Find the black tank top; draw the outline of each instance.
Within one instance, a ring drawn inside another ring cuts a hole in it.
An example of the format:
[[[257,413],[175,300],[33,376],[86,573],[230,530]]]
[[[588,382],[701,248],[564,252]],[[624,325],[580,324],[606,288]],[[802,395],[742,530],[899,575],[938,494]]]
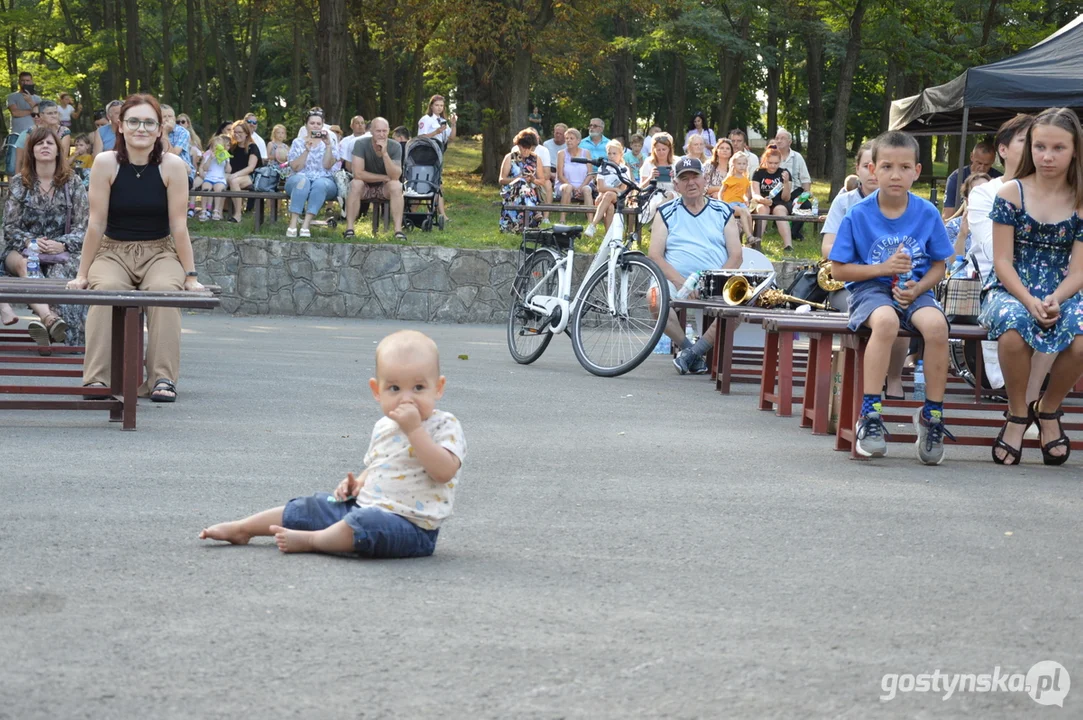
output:
[[[159,165],[151,165],[139,170],[140,176],[136,176],[137,168],[129,164],[122,164],[111,188],[105,236],[115,240],[128,241],[144,241],[161,239],[170,235],[167,190],[163,182]]]

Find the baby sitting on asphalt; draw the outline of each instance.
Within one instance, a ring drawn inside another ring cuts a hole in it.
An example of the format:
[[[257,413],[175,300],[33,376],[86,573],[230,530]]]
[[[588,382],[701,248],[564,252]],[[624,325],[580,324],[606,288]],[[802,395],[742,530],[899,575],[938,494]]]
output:
[[[376,348],[376,377],[369,380],[370,388],[384,415],[375,425],[360,476],[349,473],[331,495],[325,492],[291,500],[286,504],[236,521],[220,523],[203,530],[198,538],[245,544],[254,536],[273,536],[281,552],[351,553],[368,558],[400,558],[432,555],[441,523],[452,514],[454,495],[467,449],[461,425],[453,415],[434,408],[444,393],[446,378],[440,374],[438,347],[432,339],[417,331],[399,331],[384,338]]]

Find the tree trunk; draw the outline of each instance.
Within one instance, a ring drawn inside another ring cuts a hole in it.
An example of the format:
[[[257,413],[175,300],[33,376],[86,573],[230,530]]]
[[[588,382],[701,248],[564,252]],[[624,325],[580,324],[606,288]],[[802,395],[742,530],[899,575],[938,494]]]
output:
[[[814,177],[823,177],[826,163],[825,144],[826,132],[823,99],[823,61],[824,39],[818,28],[814,30],[810,29],[807,38],[807,70],[809,131],[806,158],[810,174]]]
[[[635,125],[635,115],[634,111],[635,99],[634,59],[626,49],[622,49],[612,54],[614,112],[610,130],[610,137],[623,137],[625,145],[628,146],[629,126]],[[618,13],[614,18],[614,35],[619,38],[626,38],[629,34],[628,23],[623,13]]]
[[[164,102],[179,104],[178,99],[173,96],[172,59],[172,39],[171,34],[174,4],[174,0],[161,0],[162,62],[162,70],[161,97]]]
[[[194,83],[196,74],[194,70],[195,64],[201,62],[197,50],[196,24],[197,16],[195,0],[186,0],[186,31],[187,67],[184,73],[182,107],[194,107]]]
[[[124,43],[124,23],[123,0],[105,0],[107,24],[112,21],[111,28],[116,51],[117,64],[114,82],[118,97],[126,96],[129,92],[127,85],[128,74],[126,60],[126,53]]]
[[[392,129],[397,124],[398,103],[396,70],[397,60],[397,54],[395,50],[389,48],[383,55],[382,62],[384,75],[382,84],[381,101],[382,115],[388,122]]]
[[[673,78],[673,89],[669,96],[669,110],[667,120],[667,130],[673,137],[675,146],[674,150],[675,154],[682,148],[686,132],[684,115],[687,102],[686,90],[687,86],[687,67],[684,57],[678,53],[674,55]]]
[[[853,81],[860,49],[862,24],[867,7],[867,0],[856,0],[855,8],[849,20],[849,36],[847,40],[845,54],[841,65],[836,97],[836,105],[831,128],[831,155],[830,166],[831,186],[830,197],[834,198],[842,186],[846,174],[847,162],[845,141],[850,102],[853,86]]]
[[[291,95],[290,102],[297,103],[301,103],[300,84],[302,57],[302,37],[299,18],[293,24],[293,48],[291,70]]]
[[[740,52],[734,52],[723,46],[719,52],[719,63],[722,92],[722,101],[719,108],[718,127],[719,138],[729,132],[733,118],[733,111],[738,99],[741,79],[740,74],[745,62],[745,54]],[[738,19],[734,29],[744,43],[748,41],[751,24],[751,19],[748,15]]]
[[[898,76],[898,66],[894,57],[889,55],[887,66],[885,80],[880,123],[880,132],[886,132],[890,125],[890,113],[891,103],[897,94]]]
[[[200,101],[202,116],[202,138],[204,142],[204,150],[210,146],[210,134],[217,125],[212,125],[208,82],[206,44],[207,30],[201,21],[199,27],[199,49],[197,59],[200,75]],[[204,17],[206,13],[200,12],[200,0],[192,0],[194,9],[199,17]]]
[[[319,18],[317,31],[319,54],[319,73],[321,79],[318,103],[324,110],[329,123],[339,123],[344,127],[348,126],[348,105],[349,41],[347,30],[346,0],[319,0]]]
[[[256,70],[259,64],[261,45],[262,31],[265,15],[262,3],[252,3],[250,18],[247,69],[243,96],[244,100],[242,110],[247,114],[251,105],[255,84]]]
[[[515,51],[510,70],[510,78],[508,98],[508,113],[511,132],[516,133],[528,126],[527,116],[530,111],[528,107],[530,82],[532,65],[532,51],[526,47],[519,47]]]
[[[936,137],[936,141],[934,158],[934,162],[946,162],[947,136],[941,135]]]
[[[125,23],[128,58],[128,80],[129,92],[151,91],[149,79],[146,75],[146,67],[143,61],[140,38],[138,2],[134,0],[125,0]]]
[[[785,41],[779,33],[776,14],[772,13],[769,17],[768,48],[775,53],[775,59],[767,64],[767,79],[766,84],[767,106],[767,139],[774,138],[777,133],[778,125],[778,99],[781,74],[783,63],[783,53],[780,44]]]

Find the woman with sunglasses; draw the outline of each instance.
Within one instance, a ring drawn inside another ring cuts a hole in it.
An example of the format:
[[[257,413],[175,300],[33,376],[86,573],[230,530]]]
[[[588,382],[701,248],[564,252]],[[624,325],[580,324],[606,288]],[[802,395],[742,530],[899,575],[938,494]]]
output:
[[[115,151],[97,156],[91,174],[89,222],[77,275],[67,286],[72,289],[177,291],[204,289],[197,279],[186,214],[188,191],[187,166],[178,156],[164,152],[159,140],[162,132],[162,114],[157,99],[144,93],[127,97],[119,111],[120,127]],[[178,308],[150,307],[147,311],[146,380],[138,392],[156,402],[175,402],[180,360],[181,314]],[[88,312],[83,386],[104,387],[110,378],[111,346],[111,310],[106,306],[93,306]]]

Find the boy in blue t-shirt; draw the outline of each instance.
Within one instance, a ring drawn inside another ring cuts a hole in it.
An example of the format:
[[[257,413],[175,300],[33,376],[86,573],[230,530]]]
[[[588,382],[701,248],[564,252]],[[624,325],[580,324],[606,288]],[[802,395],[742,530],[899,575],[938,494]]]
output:
[[[847,282],[851,331],[867,325],[871,330],[864,357],[864,393],[861,418],[857,421],[855,445],[858,453],[869,458],[887,455],[886,430],[881,417],[880,392],[884,383],[892,349],[900,328],[920,333],[924,340],[925,404],[914,415],[919,460],[926,464],[938,465],[944,456],[943,435],[952,436],[943,427],[943,402],[948,366],[948,322],[930,290],[945,276],[946,260],[955,254],[936,206],[908,192],[920,173],[919,146],[911,136],[900,132],[888,132],[875,139],[872,158],[878,190],[852,208],[840,227],[829,256],[834,278]]]

